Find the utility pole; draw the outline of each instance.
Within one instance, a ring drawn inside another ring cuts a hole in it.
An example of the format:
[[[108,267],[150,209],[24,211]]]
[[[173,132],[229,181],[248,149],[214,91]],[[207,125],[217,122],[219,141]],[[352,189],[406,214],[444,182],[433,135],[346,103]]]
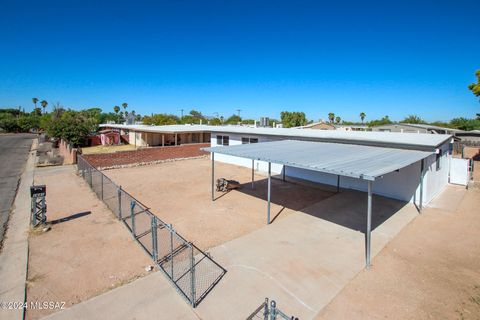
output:
[[[238,112],[238,117],[240,117],[240,112],[243,110],[240,109],[235,110]]]
[[[181,120],[183,120],[183,115],[184,109],[181,109]]]

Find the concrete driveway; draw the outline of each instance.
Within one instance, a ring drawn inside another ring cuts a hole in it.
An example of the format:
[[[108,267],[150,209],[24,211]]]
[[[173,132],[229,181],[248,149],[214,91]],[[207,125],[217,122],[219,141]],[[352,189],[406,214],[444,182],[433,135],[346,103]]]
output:
[[[4,235],[8,220],[10,209],[16,194],[17,189],[20,176],[23,171],[33,139],[36,136],[31,134],[6,134],[0,136],[0,200],[0,249],[3,242]]]
[[[227,274],[199,306],[196,310],[200,317],[206,319],[218,319],[228,314],[230,319],[244,319],[260,305],[266,297],[277,300],[277,306],[288,315],[293,315],[302,319],[311,319],[358,273],[365,269],[365,238],[363,232],[366,219],[366,193],[349,190],[344,190],[339,193],[254,232],[221,245],[210,250],[212,257],[228,270]],[[387,198],[375,196],[373,202],[372,256],[376,255],[396,234],[419,213],[413,205]]]

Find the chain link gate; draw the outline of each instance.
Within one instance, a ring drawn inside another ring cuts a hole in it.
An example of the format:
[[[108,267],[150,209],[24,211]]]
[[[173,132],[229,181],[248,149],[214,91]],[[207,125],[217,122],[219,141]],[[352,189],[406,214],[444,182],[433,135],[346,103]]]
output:
[[[89,163],[81,155],[77,155],[77,168],[80,175],[97,195],[127,228],[133,237],[152,259],[153,263],[162,271],[177,290],[193,307],[197,306],[221,279],[227,271],[217,263],[208,255],[177,233],[171,224],[167,224],[151,212],[149,208],[136,199]]]

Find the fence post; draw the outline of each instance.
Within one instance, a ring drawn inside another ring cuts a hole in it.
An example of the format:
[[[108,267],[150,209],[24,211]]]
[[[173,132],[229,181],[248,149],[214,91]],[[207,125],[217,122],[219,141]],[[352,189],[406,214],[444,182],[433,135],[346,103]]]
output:
[[[170,223],[169,227],[170,231],[170,251],[171,269],[171,276],[173,282],[174,280],[174,269],[173,252],[173,235],[174,231],[172,226]]]
[[[118,214],[119,220],[122,220],[122,210],[121,193],[121,187],[120,185],[117,191],[118,199],[118,207],[119,209]]]
[[[276,303],[273,299],[270,303],[271,306],[270,311],[270,320],[276,320]]]
[[[92,172],[92,168],[90,165],[88,169],[89,171],[89,178],[90,186],[93,190],[93,183]]]
[[[194,248],[191,242],[190,245],[191,252],[190,259],[190,263],[191,283],[191,295],[192,295],[191,299],[192,307],[195,307],[196,303],[195,281],[195,267]]]
[[[155,264],[158,262],[158,253],[157,244],[158,246],[157,237],[157,222],[156,217],[152,215],[151,218],[151,222],[152,242],[152,259],[154,260]]]
[[[104,194],[104,182],[103,175],[104,177],[103,173],[99,173],[101,174],[101,198],[103,202]]]
[[[269,312],[269,299],[267,298],[265,298],[264,309],[264,320],[268,320]]]
[[[132,200],[130,205],[131,221],[132,234],[134,239],[136,239],[135,225],[135,221],[134,208],[136,204],[136,202]]]

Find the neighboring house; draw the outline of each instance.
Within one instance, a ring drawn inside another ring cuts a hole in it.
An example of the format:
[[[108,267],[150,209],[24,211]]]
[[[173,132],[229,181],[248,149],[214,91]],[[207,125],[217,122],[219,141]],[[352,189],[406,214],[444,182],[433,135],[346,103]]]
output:
[[[371,129],[366,125],[336,125],[334,126],[336,130],[349,131],[371,131]]]
[[[311,123],[304,126],[298,127],[295,128],[302,129],[308,129],[327,130],[335,130],[335,125],[331,124],[332,123],[320,122],[314,122],[316,123]]]
[[[372,131],[389,132],[412,133],[423,133],[444,134],[454,134],[457,132],[462,132],[462,130],[455,129],[425,124],[420,124],[398,123],[393,123],[395,124],[390,124],[372,127]]]

